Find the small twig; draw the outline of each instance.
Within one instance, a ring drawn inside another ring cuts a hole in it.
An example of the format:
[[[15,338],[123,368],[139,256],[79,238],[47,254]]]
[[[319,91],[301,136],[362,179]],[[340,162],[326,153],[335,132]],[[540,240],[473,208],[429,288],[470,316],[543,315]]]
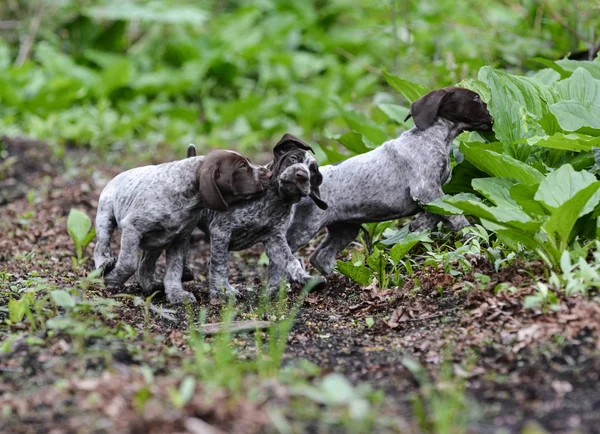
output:
[[[14,20],[8,20],[4,21],[0,21],[0,30],[10,30],[18,27],[20,23],[20,21]]]
[[[346,58],[353,61],[356,60],[356,56],[355,56],[351,53],[341,48],[336,48],[337,53]],[[370,65],[366,64],[365,63],[364,68],[370,72],[379,76],[383,76],[380,70]]]
[[[36,37],[42,19],[44,8],[42,3],[36,13],[33,17],[30,23],[28,34],[22,42],[20,46],[18,55],[15,61],[15,66],[19,67],[28,59],[30,52]]]
[[[247,331],[252,331],[269,328],[271,325],[271,321],[260,321],[249,320],[245,321],[234,321],[229,324],[223,323],[224,322],[218,323],[205,324],[199,327],[205,335],[211,335],[221,333],[235,333]]]
[[[542,2],[554,20],[557,22],[566,30],[581,41],[585,41],[589,43],[588,39],[570,26],[564,20],[557,11],[554,10],[547,0]]]

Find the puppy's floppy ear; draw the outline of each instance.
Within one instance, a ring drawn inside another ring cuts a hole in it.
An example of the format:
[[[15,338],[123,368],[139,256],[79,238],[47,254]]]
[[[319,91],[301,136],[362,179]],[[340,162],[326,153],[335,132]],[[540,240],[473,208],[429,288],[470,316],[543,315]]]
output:
[[[196,154],[196,149],[194,144],[190,144],[188,147],[187,152],[187,158],[194,157],[198,154]]]
[[[328,204],[321,199],[320,194],[319,186],[323,183],[323,177],[321,173],[317,170],[315,177],[311,177],[311,191],[309,196],[315,203],[319,208],[325,210],[328,208]]]
[[[318,187],[313,187],[315,188],[312,188],[310,193],[309,196],[320,209],[324,210],[328,209],[328,204],[321,199],[320,196],[320,192]]]
[[[291,149],[295,148],[299,148],[303,150],[312,152],[314,155],[314,150],[307,144],[300,139],[288,133],[287,132],[275,146],[273,150],[274,156],[276,160]]]
[[[218,187],[216,182],[219,172],[221,160],[220,156],[214,156],[209,153],[202,163],[199,169],[199,190],[201,199],[205,207],[219,211],[225,211],[228,209],[228,205],[225,201]]]
[[[414,120],[414,124],[418,129],[423,130],[431,126],[437,114],[443,100],[447,93],[444,89],[438,89],[428,93],[411,104],[409,114],[406,118],[405,121],[409,119],[412,116]]]

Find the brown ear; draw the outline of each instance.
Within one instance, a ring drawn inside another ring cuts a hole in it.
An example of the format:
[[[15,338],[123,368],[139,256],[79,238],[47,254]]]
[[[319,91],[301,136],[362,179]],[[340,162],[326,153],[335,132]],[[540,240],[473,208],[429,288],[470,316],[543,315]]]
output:
[[[194,157],[197,155],[195,145],[191,144],[188,146],[187,153],[187,158]]]
[[[273,150],[274,156],[276,160],[291,149],[294,148],[300,148],[300,149],[312,152],[314,155],[314,150],[307,144],[300,139],[286,132],[282,138],[275,146]]]
[[[228,205],[225,201],[217,185],[216,180],[219,175],[220,158],[209,155],[203,161],[199,170],[199,190],[201,199],[205,207],[219,211],[225,211],[228,209]]]
[[[422,131],[432,125],[434,120],[438,113],[441,104],[444,98],[448,93],[442,89],[438,89],[430,92],[412,103],[410,107],[410,113],[405,120],[412,116],[416,127]]]

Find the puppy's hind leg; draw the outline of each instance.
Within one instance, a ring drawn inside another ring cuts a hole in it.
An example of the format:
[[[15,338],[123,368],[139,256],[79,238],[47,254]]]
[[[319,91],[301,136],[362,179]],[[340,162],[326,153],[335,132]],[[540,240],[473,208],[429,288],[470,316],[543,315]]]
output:
[[[187,249],[187,240],[179,242],[175,242],[166,249],[167,265],[164,281],[165,292],[168,300],[171,304],[195,303],[197,302],[194,295],[184,290],[181,281],[185,256]]]
[[[327,227],[328,232],[325,239],[314,252],[309,259],[310,263],[321,273],[326,275],[331,273],[336,264],[336,255],[355,240],[362,225],[350,223],[337,223]]]
[[[154,249],[152,250],[144,251],[140,259],[136,274],[137,279],[143,289],[144,294],[150,295],[157,291],[161,292],[164,291],[164,284],[155,278],[155,268],[156,262],[162,253],[162,249]]]
[[[122,226],[121,247],[115,267],[107,276],[105,273],[105,283],[108,290],[114,291],[121,287],[136,271],[138,264],[137,252],[141,238],[141,234],[133,227],[129,225]]]
[[[115,267],[116,261],[112,253],[110,243],[114,229],[117,225],[112,208],[112,203],[101,200],[99,204],[96,219],[96,242],[93,255],[95,268],[102,270],[102,274],[106,275]]]

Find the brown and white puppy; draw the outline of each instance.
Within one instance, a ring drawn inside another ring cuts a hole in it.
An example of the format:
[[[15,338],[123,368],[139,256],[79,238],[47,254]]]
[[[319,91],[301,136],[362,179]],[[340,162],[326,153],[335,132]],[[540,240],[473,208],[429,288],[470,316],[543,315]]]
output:
[[[323,228],[327,227],[327,236],[310,258],[310,263],[323,274],[331,273],[336,263],[336,255],[355,239],[363,223],[385,221],[413,215],[421,210],[420,205],[428,203],[443,195],[442,186],[450,176],[449,153],[452,142],[462,131],[490,131],[494,121],[478,94],[469,90],[455,87],[448,87],[430,92],[411,104],[409,117],[413,117],[415,126],[397,138],[384,143],[374,150],[348,159],[338,164],[320,167],[323,182],[320,188],[323,199],[330,205],[327,210],[319,209],[310,199],[304,199],[294,207],[292,221],[287,232],[287,240],[293,252],[305,244]],[[443,216],[424,213],[411,223],[411,230],[433,229],[441,219],[455,231],[467,225],[468,221],[462,216]]]
[[[219,295],[223,289],[229,295],[235,295],[239,292],[228,282],[228,251],[247,249],[260,242],[264,244],[270,260],[268,270],[268,290],[274,292],[286,274],[291,281],[305,285],[312,277],[304,271],[299,261],[294,257],[285,240],[285,234],[293,204],[306,197],[322,209],[327,209],[327,204],[320,198],[319,188],[322,179],[315,159],[311,154],[312,148],[296,137],[286,133],[273,149],[274,159],[267,167],[273,175],[266,192],[225,212],[218,212],[206,209],[201,211],[198,226],[209,238],[211,255],[209,279],[209,289],[212,295]],[[316,283],[323,284],[324,279],[317,279]]]
[[[163,284],[154,279],[155,264],[162,251],[166,250],[167,267],[164,282],[166,295],[170,303],[195,302],[193,295],[183,290],[181,279],[185,254],[191,233],[198,222],[199,211],[205,208],[226,211],[233,203],[262,194],[269,184],[270,171],[264,167],[252,165],[244,156],[232,151],[215,150],[206,155],[163,164],[137,168],[121,173],[108,183],[100,195],[96,218],[96,232],[97,238],[94,254],[95,267],[103,271],[108,290],[117,290],[138,270],[138,279],[146,294],[163,289]],[[121,249],[117,260],[113,257],[110,244],[112,234],[117,225],[121,231]],[[143,253],[138,265],[138,249],[142,249]]]

